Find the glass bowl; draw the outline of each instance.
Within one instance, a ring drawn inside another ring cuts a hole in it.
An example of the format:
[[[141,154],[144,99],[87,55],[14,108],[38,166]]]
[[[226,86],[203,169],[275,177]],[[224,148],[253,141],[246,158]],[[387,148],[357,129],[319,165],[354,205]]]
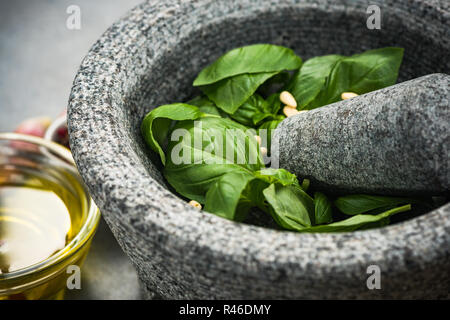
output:
[[[0,133],[0,186],[27,184],[31,177],[41,178],[55,186],[58,195],[64,194],[66,198],[62,199],[68,208],[71,223],[64,247],[45,259],[30,265],[0,273],[0,300],[15,299],[62,299],[69,282],[77,284],[74,279],[86,256],[100,219],[100,213],[90,196],[75,167],[70,151],[66,148],[58,144],[41,138],[15,133]],[[2,236],[2,232],[0,228],[0,241]],[[31,201],[29,198],[22,201]],[[0,249],[0,258],[3,253]]]

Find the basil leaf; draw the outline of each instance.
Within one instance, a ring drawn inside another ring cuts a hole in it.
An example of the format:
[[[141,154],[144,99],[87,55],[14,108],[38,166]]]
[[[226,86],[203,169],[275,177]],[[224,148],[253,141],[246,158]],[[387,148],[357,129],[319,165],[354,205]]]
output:
[[[298,181],[294,175],[283,169],[273,169],[269,168],[254,172],[252,175],[247,172],[233,172],[225,174],[217,181],[206,194],[206,201],[205,210],[228,219],[236,221],[244,221],[250,208],[254,207],[258,207],[265,212],[269,212],[269,207],[265,202],[265,198],[263,194],[263,190],[273,183],[278,183],[285,186],[290,185],[294,185],[298,186]]]
[[[296,99],[301,109],[311,109],[339,101],[341,100],[340,95],[344,92],[354,92],[358,94],[362,94],[389,86],[395,84],[402,59],[404,50],[401,48],[387,47],[382,49],[369,50],[363,53],[348,57],[336,55],[330,55],[312,58],[305,62],[300,71],[295,74],[291,83],[289,89]]]
[[[254,94],[258,87],[268,79],[278,72],[262,72],[264,73],[242,74],[221,80],[210,85],[199,87],[219,108],[232,115],[248,98]]]
[[[165,164],[165,155],[161,146],[164,142],[167,136],[172,120],[196,120],[206,115],[195,106],[182,103],[173,103],[175,104],[163,105],[150,111],[143,120],[141,126],[141,132],[146,142],[153,151],[157,152],[160,156],[162,163]]]
[[[221,176],[221,178],[215,181],[211,188],[207,191],[204,210],[210,212],[227,219],[238,221],[244,220],[249,210],[253,205],[251,201],[247,199],[244,199],[242,194],[249,182],[256,178],[253,175],[247,172],[234,172],[232,171]]]
[[[348,71],[348,85],[349,91],[359,93],[365,93],[387,87],[395,84],[398,76],[398,72],[402,61],[404,50],[403,48],[389,47],[371,50],[370,50],[360,54],[356,54],[350,57],[343,59],[341,66],[344,72]]]
[[[278,183],[284,186],[292,185],[296,185],[299,186],[299,184],[296,176],[288,171],[284,169],[265,168],[255,172],[255,176],[261,180],[265,181],[269,184],[276,183]]]
[[[301,229],[296,230],[302,232],[348,232],[357,230],[366,229],[372,227],[378,227],[387,224],[389,217],[397,213],[403,212],[407,211],[411,209],[411,205],[404,205],[406,206],[397,207],[376,215],[369,215],[359,214],[347,219],[337,222],[325,225],[319,225]]]
[[[319,192],[315,192],[314,197],[315,215],[314,213],[315,218],[315,221],[314,221],[316,225],[330,223],[333,221],[332,214],[332,209],[331,202],[323,193]]]
[[[173,128],[170,141],[167,150],[168,157],[164,172],[166,179],[175,189],[178,193],[188,198],[204,204],[206,194],[216,181],[226,174],[232,172],[253,172],[264,168],[258,144],[254,138],[252,132],[247,131],[247,128],[229,119],[213,117],[204,117],[196,121],[181,121]],[[173,136],[177,133],[181,133],[179,137]]]
[[[255,44],[231,50],[219,58],[213,63],[201,71],[193,83],[194,86],[202,86],[215,83],[224,79],[244,74],[267,73],[278,72],[284,70],[293,70],[297,69],[301,66],[302,62],[301,58],[296,55],[291,49],[280,46],[268,44]]]
[[[272,120],[266,121],[261,124],[258,129],[258,134],[261,138],[266,137],[267,143],[267,148],[270,153],[271,147],[271,141],[274,131],[277,127],[285,118],[285,116],[281,115],[277,115],[274,120]]]
[[[262,97],[257,94],[254,94],[241,105],[234,113],[230,115],[232,119],[244,125],[251,127],[265,118],[271,116],[271,114],[266,112],[265,107],[265,101]]]
[[[195,126],[194,121],[180,121],[173,129],[172,134],[178,129],[185,129],[181,141],[170,141],[168,149],[168,159],[164,171],[165,177],[178,193],[186,197],[205,204],[204,210],[228,219],[242,221],[250,208],[256,206],[265,211],[269,210],[264,202],[263,190],[272,183],[277,183],[281,185],[296,185],[299,190],[295,192],[309,198],[300,188],[294,175],[283,169],[264,168],[262,161],[259,157],[259,146],[251,134],[247,135],[243,133],[246,128],[228,119],[204,117],[196,122],[201,123],[201,128]],[[232,150],[235,154],[242,157],[243,161],[237,163],[227,157],[227,149]],[[186,153],[181,156],[187,156],[185,163],[178,163],[172,153],[181,151]],[[193,145],[192,141],[201,135],[203,136],[202,144],[198,146]],[[235,140],[227,129],[239,129],[234,133],[239,137]],[[247,153],[253,153],[257,162],[252,164]],[[219,135],[224,137],[221,139],[213,139]],[[248,150],[243,146],[248,146]]]
[[[260,123],[263,120],[271,120],[275,117],[280,107],[280,101],[277,94],[272,95],[266,101],[259,95],[255,93],[242,105],[230,116],[236,121],[246,126],[253,127]]]
[[[302,66],[300,70],[296,71],[292,79],[292,82],[289,84],[288,89],[295,98],[300,109],[305,109],[304,107],[309,105],[313,101],[314,101],[325,86],[326,82],[330,75],[336,63],[345,57],[338,55],[327,55],[324,56],[312,58],[306,61]]]
[[[227,53],[218,59],[208,67],[202,70],[194,82],[194,86],[199,86],[202,91],[220,108],[230,114],[232,114],[267,80],[273,76],[284,70],[294,70],[299,68],[302,63],[301,59],[290,49],[279,46],[264,44],[258,44],[235,49]]]
[[[413,202],[416,202],[416,200],[407,198],[396,197],[380,196],[360,194],[352,195],[339,197],[335,200],[334,205],[343,213],[349,215],[354,215],[364,213],[369,213],[374,210],[379,209],[396,206]]]
[[[217,107],[214,103],[205,96],[201,95],[199,95],[187,102],[187,104],[196,106],[198,107],[200,111],[204,112],[205,114],[209,114],[216,115],[227,119],[228,115]]]
[[[313,199],[308,195],[298,186],[293,185],[285,186],[276,183],[263,190],[264,196],[270,206],[269,212],[277,223],[285,229],[294,230],[300,230],[311,225],[311,221],[310,216],[314,209]]]
[[[272,93],[265,101],[265,108],[266,112],[273,114],[271,115],[276,115],[280,109],[281,107],[280,94],[278,93]]]
[[[277,99],[279,102],[279,93],[284,90],[289,83],[290,83],[291,75],[288,71],[282,71],[269,79],[265,82],[257,89],[257,93],[258,93],[266,97],[268,97],[274,94],[276,94]]]

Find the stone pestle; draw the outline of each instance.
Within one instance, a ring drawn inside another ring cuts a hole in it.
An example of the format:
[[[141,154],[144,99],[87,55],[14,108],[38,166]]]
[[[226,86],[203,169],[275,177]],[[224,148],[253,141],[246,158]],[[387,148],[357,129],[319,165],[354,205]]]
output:
[[[362,193],[396,195],[441,195],[448,194],[450,187],[450,76],[445,74],[431,74],[317,109],[300,113],[284,120],[275,131],[272,141],[272,165],[278,166],[296,174],[300,178],[310,178],[313,187],[335,193]]]

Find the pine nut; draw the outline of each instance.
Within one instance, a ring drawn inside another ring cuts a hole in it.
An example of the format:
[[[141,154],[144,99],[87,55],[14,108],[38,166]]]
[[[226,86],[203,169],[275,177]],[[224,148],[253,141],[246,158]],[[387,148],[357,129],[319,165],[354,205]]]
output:
[[[261,137],[257,135],[254,136],[254,137],[258,144],[259,145],[261,145]]]
[[[291,107],[295,108],[297,107],[297,103],[295,99],[291,93],[287,91],[282,91],[280,95],[280,101],[286,105]]]
[[[283,109],[283,113],[288,117],[290,117],[299,113],[299,111],[297,109],[290,106],[285,106]]]
[[[196,208],[201,210],[202,208],[201,204],[198,202],[194,200],[191,200],[188,204]]]
[[[353,92],[343,92],[341,95],[341,99],[344,100],[346,100],[357,96],[359,95]]]
[[[263,147],[262,148],[261,146],[260,151],[263,156],[267,155],[268,151],[267,148]]]

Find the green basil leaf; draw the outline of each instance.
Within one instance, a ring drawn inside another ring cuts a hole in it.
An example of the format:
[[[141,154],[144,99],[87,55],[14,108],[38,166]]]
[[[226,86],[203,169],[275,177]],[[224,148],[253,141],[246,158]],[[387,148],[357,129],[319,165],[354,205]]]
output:
[[[364,213],[371,213],[372,210],[387,208],[409,203],[416,202],[414,199],[397,197],[380,196],[361,194],[357,194],[353,195],[350,195],[339,197],[334,202],[335,206],[343,213],[349,215],[354,215]]]
[[[265,112],[275,115],[277,114],[281,107],[280,94],[278,93],[272,93],[265,101]]]
[[[270,153],[271,147],[271,141],[274,131],[277,127],[285,118],[285,116],[281,115],[277,115],[274,120],[272,120],[266,121],[261,124],[258,129],[258,134],[261,138],[266,137],[267,143],[267,148]]]
[[[258,143],[254,138],[254,133],[238,123],[228,119],[213,117],[204,117],[196,121],[181,121],[173,128],[170,141],[167,150],[167,161],[164,171],[165,177],[178,193],[188,198],[193,199],[201,203],[205,203],[205,195],[215,182],[224,175],[231,172],[252,172],[260,170],[264,167]],[[180,133],[180,137],[174,137],[174,133]]]
[[[323,193],[319,192],[315,192],[314,196],[315,214],[315,221],[314,221],[316,225],[323,224],[331,223],[333,221],[332,214],[332,206],[331,202]]]
[[[254,179],[249,183],[246,189],[243,193],[243,198],[242,196],[241,202],[250,202],[254,206],[259,207],[262,211],[266,212],[270,212],[271,208],[268,204],[264,195],[263,192],[269,185],[274,184],[279,184],[283,186],[292,186],[299,187],[298,181],[295,175],[291,173],[284,169],[265,168],[258,171],[254,172]],[[302,194],[304,197],[305,195],[303,192]]]
[[[279,93],[284,90],[290,82],[291,76],[291,74],[287,71],[282,71],[266,81],[257,89],[257,92],[265,97],[268,97],[274,94],[276,95],[278,102],[279,100]]]
[[[293,70],[297,69],[301,66],[302,62],[301,58],[296,55],[291,49],[280,46],[268,44],[255,44],[231,50],[219,58],[213,63],[201,71],[193,83],[194,86],[203,86],[215,83],[224,79],[244,74],[267,73],[278,72],[284,70]]]
[[[249,74],[247,73],[224,79],[209,85],[199,87],[219,108],[232,115],[246,100],[250,98],[261,84],[271,77],[278,73],[276,72],[264,72],[260,73]]]
[[[268,188],[264,189],[263,193],[266,200],[270,206],[270,213],[276,222],[283,228],[291,230],[300,230],[303,228],[311,226],[311,221],[310,217],[314,211],[314,206],[313,199],[308,195],[298,186],[293,185],[285,186],[276,183],[270,185]]]
[[[325,225],[319,225],[296,230],[302,232],[349,232],[357,230],[366,229],[372,227],[378,227],[387,224],[389,217],[393,215],[398,213],[407,211],[411,209],[411,205],[404,205],[406,206],[397,207],[376,215],[369,215],[359,214],[347,219],[329,224]]]
[[[315,57],[308,60],[302,65],[300,70],[296,71],[288,88],[288,89],[295,98],[298,105],[297,109],[302,109],[316,99],[316,98],[324,87],[336,63],[345,57],[338,55],[325,55],[327,56]]]
[[[362,94],[389,86],[395,84],[402,59],[404,50],[401,48],[387,47],[385,48],[371,50],[348,57],[337,55],[330,55],[312,58],[305,62],[301,69],[295,74],[291,83],[289,89],[296,99],[300,109],[312,109],[342,100],[340,97],[343,92],[354,92],[358,94]]]
[[[284,186],[295,185],[299,186],[299,184],[296,176],[288,171],[284,169],[265,168],[255,172],[255,176],[259,179],[264,181],[270,184],[274,183],[278,183]]]
[[[403,58],[404,48],[389,47],[371,50],[370,50],[360,54],[356,54],[342,60],[342,68],[344,72],[348,71],[348,91],[355,92],[360,94],[376,90],[393,85],[397,82],[398,72]]]
[[[200,111],[198,107],[182,103],[173,103],[175,104],[163,105],[150,111],[143,120],[141,126],[141,132],[146,142],[153,151],[157,152],[160,156],[162,163],[165,164],[165,155],[161,146],[164,142],[167,136],[172,120],[196,120],[206,115]]]
[[[186,103],[190,105],[196,106],[200,109],[199,110],[206,114],[210,114],[219,116],[225,118],[229,117],[227,114],[220,109],[209,99],[205,96],[201,95],[198,95]]]
[[[238,221],[244,220],[252,204],[251,200],[243,199],[243,193],[249,182],[256,178],[253,175],[247,172],[233,171],[235,172],[230,172],[223,175],[212,184],[211,188],[207,191],[204,210],[210,212],[227,219]]]
[[[278,111],[280,103],[278,103],[278,110],[277,107],[277,103],[272,100],[274,100],[272,96],[266,101],[259,95],[255,93],[230,116],[232,118],[242,124],[251,127],[253,127],[260,123],[263,120],[268,120],[273,119]]]
[[[255,125],[255,122],[260,121],[266,117],[270,116],[270,114],[267,114],[263,108],[264,108],[265,101],[262,97],[255,93],[246,101],[232,114],[230,116],[232,119],[244,125],[251,127]]]

